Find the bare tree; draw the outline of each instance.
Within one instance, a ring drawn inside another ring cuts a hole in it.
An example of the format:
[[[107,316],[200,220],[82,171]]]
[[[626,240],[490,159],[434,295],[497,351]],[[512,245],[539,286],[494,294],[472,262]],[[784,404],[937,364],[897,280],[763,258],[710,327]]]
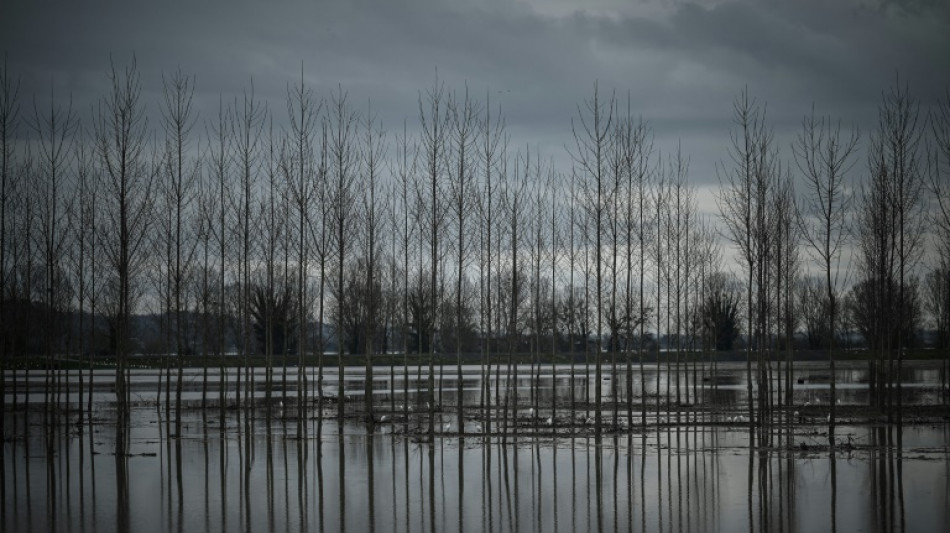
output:
[[[359,162],[359,156],[356,137],[359,120],[357,113],[350,108],[347,102],[347,94],[340,88],[332,95],[327,118],[329,161],[328,165],[329,177],[332,183],[332,225],[337,265],[335,295],[337,307],[336,312],[336,337],[338,345],[338,424],[343,425],[344,407],[343,397],[344,389],[343,352],[344,348],[343,335],[343,327],[345,283],[345,268],[348,249],[354,236],[352,228],[356,195],[355,189]]]
[[[635,235],[639,230],[642,234],[645,203],[645,183],[650,148],[647,130],[642,120],[633,118],[628,95],[626,111],[617,115],[612,129],[609,160],[612,180],[610,192],[611,291],[608,321],[611,343],[610,348],[612,369],[611,378],[611,395],[615,404],[613,424],[618,427],[620,410],[619,391],[626,390],[626,424],[632,420],[633,400],[633,378],[632,353],[637,326],[640,327],[641,338],[644,325],[644,310],[642,288],[644,243],[641,244],[639,272],[641,285],[640,304],[636,304],[637,296],[634,290],[635,271],[638,267],[634,263]],[[625,356],[624,367],[624,384],[622,390],[617,370],[617,357],[622,350]],[[640,365],[642,378],[643,363],[641,352]]]
[[[228,125],[231,112],[224,107],[223,100],[219,96],[219,105],[216,123],[211,124],[207,133],[209,149],[208,163],[216,199],[213,225],[213,239],[217,247],[217,275],[215,351],[218,357],[219,369],[219,416],[224,420],[228,383],[225,365],[226,343],[226,295],[225,291],[229,259],[229,227],[227,223],[230,219],[230,202],[231,192],[228,181],[231,169],[229,154],[230,150],[230,129]]]
[[[871,182],[865,191],[863,215],[867,218],[862,239],[862,265],[880,285],[879,293],[886,304],[877,308],[884,310],[896,309],[896,324],[904,324],[908,301],[908,277],[920,258],[923,229],[922,195],[924,184],[924,170],[921,165],[921,142],[923,129],[919,123],[919,104],[906,87],[897,78],[895,86],[883,94],[877,131],[872,135],[869,156]],[[899,327],[894,350],[884,348],[888,360],[887,377],[877,383],[878,390],[894,387],[890,380],[901,375],[905,348],[910,339],[905,338],[904,327]],[[896,400],[898,417],[901,405],[901,382],[898,377],[896,385],[896,398],[888,390],[886,395],[890,417]]]
[[[849,233],[851,198],[846,175],[855,163],[853,156],[859,138],[856,128],[842,136],[840,121],[836,123],[829,117],[816,117],[813,109],[811,114],[802,120],[802,130],[793,145],[793,151],[797,165],[805,179],[806,191],[799,208],[795,211],[802,238],[809,248],[809,252],[823,273],[825,294],[822,300],[827,303],[828,327],[827,351],[832,377],[835,373],[834,353],[839,309],[837,298],[841,285],[846,279],[842,267],[842,252],[847,243]],[[831,430],[833,435],[835,416],[835,380],[831,379]],[[792,384],[789,380],[787,392],[790,396]]]
[[[492,274],[498,263],[494,262],[497,239],[493,240],[493,229],[497,226],[494,214],[497,200],[497,168],[499,164],[499,151],[504,140],[504,121],[502,117],[492,115],[490,96],[486,94],[485,113],[479,125],[478,156],[482,171],[481,187],[477,196],[478,202],[481,253],[482,259],[481,291],[482,297],[482,322],[481,333],[483,337],[482,378],[483,387],[482,402],[484,409],[484,433],[491,433],[491,419],[488,405],[492,404],[490,392],[490,379],[494,337],[493,292]],[[499,388],[496,382],[496,395]]]
[[[262,148],[261,140],[263,128],[266,122],[267,111],[256,98],[252,81],[250,90],[245,92],[241,101],[235,99],[230,117],[230,158],[237,175],[236,195],[231,196],[234,230],[238,245],[238,275],[240,291],[238,299],[240,322],[239,348],[243,358],[244,386],[244,400],[247,406],[253,405],[253,375],[250,368],[250,357],[254,349],[251,321],[251,304],[252,292],[251,281],[253,256],[257,240],[256,226],[259,215],[256,208],[256,200]],[[237,388],[237,403],[241,406],[241,375],[238,371]],[[245,419],[245,431],[249,430],[249,411]]]
[[[419,112],[421,127],[420,149],[425,177],[426,197],[427,206],[423,214],[429,248],[429,289],[433,314],[437,314],[438,304],[441,300],[439,280],[441,257],[441,236],[446,223],[447,210],[445,196],[446,155],[450,114],[447,107],[444,84],[436,78],[433,87],[426,92],[425,97],[419,96]],[[434,387],[435,330],[433,329],[429,346],[428,407],[430,438],[434,431],[435,410]],[[439,323],[436,316],[432,323]]]
[[[198,183],[197,231],[198,251],[201,255],[200,278],[200,286],[198,290],[197,306],[200,310],[202,373],[201,405],[203,414],[207,414],[208,400],[208,380],[209,374],[211,346],[218,343],[212,327],[212,318],[215,314],[215,296],[212,278],[215,274],[213,270],[212,256],[215,232],[215,216],[219,209],[217,196],[214,188],[217,184],[210,180],[203,180]],[[219,377],[223,387],[224,379],[223,372]]]
[[[693,310],[696,324],[693,328],[699,330],[700,339],[703,358],[709,365],[703,372],[711,372],[714,376],[718,370],[718,357],[714,356],[718,347],[718,328],[715,328],[716,322],[711,323],[712,329],[706,321],[707,295],[715,285],[715,279],[721,267],[721,250],[716,229],[703,217],[698,224],[696,241],[699,267],[698,283]],[[730,344],[738,334],[738,319],[734,316],[732,322],[733,329],[727,334]],[[735,298],[732,311],[736,312],[738,307],[738,298]],[[718,387],[715,380],[713,387]]]
[[[562,235],[564,218],[561,214],[562,205],[560,195],[561,190],[558,186],[561,177],[551,165],[548,169],[548,173],[544,184],[548,191],[548,202],[546,216],[548,226],[550,246],[548,256],[550,270],[549,319],[551,350],[550,354],[551,358],[550,367],[552,388],[551,397],[551,415],[548,425],[553,425],[557,419],[557,370],[556,365],[560,342],[559,322],[558,285],[560,281],[560,257],[563,247],[563,240]]]
[[[323,358],[326,348],[325,328],[326,296],[329,264],[332,257],[332,245],[337,234],[333,230],[333,201],[334,191],[329,180],[330,171],[329,162],[329,122],[325,117],[321,125],[319,158],[318,162],[314,195],[319,205],[318,216],[310,216],[310,238],[319,267],[319,279],[316,298],[317,302],[317,338],[316,342],[317,358],[317,371],[316,382],[318,411],[322,413],[323,403]],[[318,433],[322,432],[322,424],[317,424]]]
[[[792,291],[795,281],[799,276],[800,262],[799,258],[800,230],[801,225],[797,222],[798,214],[795,204],[793,185],[790,176],[786,175],[776,183],[776,190],[772,199],[774,222],[772,259],[774,264],[775,318],[776,328],[775,337],[776,342],[784,342],[786,371],[782,374],[782,360],[778,359],[778,371],[785,379],[774,380],[769,376],[767,392],[771,407],[772,398],[775,397],[787,407],[791,407],[793,388],[792,372],[793,356],[793,335],[797,328],[798,315]],[[835,395],[835,385],[832,380],[832,399]],[[772,394],[773,383],[777,388],[777,395]],[[784,347],[776,345],[776,352]],[[832,422],[834,419],[834,407],[832,406]],[[784,403],[783,400],[783,382],[784,384]],[[831,362],[832,374],[834,366]]]
[[[290,158],[285,167],[291,202],[295,210],[296,223],[293,229],[296,237],[297,267],[295,286],[296,290],[295,300],[297,313],[296,321],[297,329],[297,435],[303,435],[307,393],[305,355],[308,343],[308,270],[310,251],[309,228],[311,224],[309,217],[310,204],[314,196],[314,191],[320,184],[317,174],[314,140],[322,103],[315,102],[312,92],[305,84],[301,67],[300,85],[288,90],[288,113],[291,125],[289,144]]]
[[[169,261],[171,268],[171,299],[174,322],[175,352],[177,361],[177,377],[175,398],[176,410],[176,435],[181,433],[181,400],[183,384],[183,362],[185,347],[183,316],[188,304],[185,300],[186,288],[191,280],[187,279],[194,263],[197,244],[193,234],[194,225],[193,201],[196,196],[200,167],[200,158],[190,156],[190,134],[197,118],[192,108],[195,78],[186,76],[180,69],[163,80],[162,126],[165,134],[165,149],[163,189],[167,212],[172,220]]]
[[[396,137],[396,153],[392,196],[397,204],[391,209],[392,224],[401,260],[399,270],[402,277],[399,283],[401,287],[399,316],[401,320],[400,334],[401,336],[404,368],[403,373],[403,414],[408,420],[409,404],[409,389],[408,356],[410,349],[409,342],[410,334],[409,327],[410,315],[409,292],[410,258],[417,226],[414,222],[414,197],[413,192],[416,167],[417,148],[408,135],[406,123],[404,121],[402,134]]]
[[[727,230],[727,235],[737,248],[746,273],[747,323],[746,373],[750,433],[755,427],[752,369],[752,355],[756,352],[758,363],[757,379],[760,391],[764,390],[764,357],[766,345],[768,314],[768,286],[770,243],[772,224],[769,201],[774,191],[774,183],[781,172],[772,135],[765,122],[765,112],[744,89],[734,103],[734,121],[736,128],[731,134],[730,156],[734,167],[728,171],[723,164],[717,167],[721,190],[717,201],[720,213]],[[764,406],[765,397],[761,394],[758,400],[760,409]]]
[[[59,374],[54,372],[55,366],[54,358],[61,350],[62,333],[59,327],[60,322],[58,315],[66,305],[64,294],[65,282],[63,278],[67,238],[69,234],[67,201],[72,197],[66,194],[68,165],[71,159],[71,137],[76,126],[71,97],[65,109],[57,103],[51,87],[49,108],[41,111],[34,97],[33,104],[33,120],[29,123],[39,139],[36,155],[38,181],[35,185],[38,192],[37,198],[38,231],[34,236],[43,259],[44,347],[46,362],[45,412],[49,414],[54,387],[59,389],[59,383],[53,383]]]
[[[380,193],[381,167],[386,148],[383,128],[369,105],[364,124],[365,130],[361,156],[362,178],[361,182],[362,196],[362,239],[367,291],[365,326],[365,368],[364,391],[367,421],[371,428],[374,421],[373,388],[373,358],[380,329],[381,303],[379,289],[381,274],[381,233],[386,214],[386,207]]]
[[[276,138],[273,126],[273,118],[269,117],[265,174],[266,183],[260,207],[262,218],[261,243],[264,281],[255,289],[255,296],[252,301],[256,320],[255,331],[262,346],[265,359],[265,399],[267,419],[273,415],[274,352],[279,349],[284,365],[282,389],[286,398],[286,368],[289,330],[286,316],[281,312],[283,320],[277,320],[278,306],[284,304],[280,311],[285,311],[289,287],[282,281],[278,289],[278,256],[282,245],[286,244],[286,221],[289,217],[287,210],[288,189],[294,185],[291,167],[294,163],[289,160],[286,138]],[[289,253],[288,247],[284,245],[284,252]],[[298,378],[302,366],[298,366]],[[298,382],[298,395],[300,390]]]
[[[70,210],[72,237],[73,268],[75,269],[76,301],[78,305],[77,348],[80,362],[84,354],[88,355],[89,373],[89,396],[91,401],[92,387],[92,341],[95,336],[86,337],[85,320],[85,305],[88,297],[90,277],[94,270],[90,265],[98,262],[95,257],[90,255],[90,249],[93,244],[95,231],[92,223],[94,216],[95,181],[92,175],[92,161],[85,142],[76,142],[74,152],[76,173],[75,192],[75,202]],[[83,367],[79,367],[79,408],[83,409],[85,388],[83,377]],[[95,316],[93,312],[91,323],[95,324]],[[81,133],[77,136],[82,137]]]
[[[130,64],[121,71],[112,64],[109,75],[111,85],[109,94],[100,101],[95,127],[98,154],[103,176],[103,212],[107,213],[102,232],[104,252],[112,270],[110,282],[114,288],[112,296],[113,343],[116,355],[116,391],[120,419],[128,419],[128,357],[130,350],[130,319],[135,308],[136,282],[144,262],[143,252],[147,233],[154,176],[145,159],[147,120],[140,100],[141,84],[134,56]]]
[[[622,160],[623,174],[626,180],[623,225],[626,252],[625,263],[626,276],[625,283],[625,296],[627,372],[626,378],[628,422],[632,422],[633,388],[631,352],[635,345],[638,352],[642,399],[641,422],[645,426],[646,404],[643,386],[645,382],[643,351],[644,330],[647,320],[644,293],[646,242],[648,238],[647,209],[647,189],[649,174],[649,161],[652,151],[652,142],[649,129],[642,119],[634,119],[631,113],[628,94],[627,111],[621,118],[618,129]],[[636,268],[639,291],[634,293],[634,272]],[[633,262],[635,247],[637,251],[637,263]]]
[[[928,152],[928,164],[929,188],[936,208],[931,211],[931,220],[935,228],[938,259],[939,266],[931,274],[934,286],[944,289],[939,291],[931,290],[927,292],[937,305],[933,308],[938,331],[942,333],[940,346],[947,347],[950,329],[950,266],[950,89],[947,89],[943,98],[932,112],[930,119],[933,132],[934,147]],[[944,361],[944,375],[950,375],[950,351]],[[946,398],[950,401],[950,387],[946,387]]]
[[[33,307],[33,302],[37,299],[35,277],[36,255],[33,233],[38,225],[37,218],[36,196],[38,192],[31,184],[38,180],[32,153],[28,144],[9,171],[6,209],[7,223],[7,257],[5,307],[6,338],[8,355],[27,352],[40,353],[33,338],[43,339],[38,327],[44,320]],[[12,383],[13,407],[15,411],[18,406],[18,380],[15,368]],[[24,388],[24,401],[29,402],[29,388]],[[22,370],[28,382],[30,370],[29,366]],[[24,440],[28,437],[29,425],[25,423]]]
[[[8,360],[9,339],[8,333],[12,320],[8,319],[6,303],[8,297],[7,238],[8,196],[15,185],[14,178],[14,142],[18,121],[19,108],[17,101],[19,89],[19,80],[13,78],[8,68],[6,55],[0,74],[0,319],[3,323],[0,327],[0,397],[6,398],[6,367]],[[5,450],[0,450],[0,484],[0,498],[6,499],[6,463]],[[0,414],[0,433],[6,435],[5,407]],[[14,392],[16,379],[14,373]],[[17,403],[14,399],[14,409]]]
[[[529,211],[527,232],[529,236],[527,242],[529,252],[530,270],[529,280],[530,286],[530,325],[533,336],[531,343],[530,392],[530,402],[534,417],[538,417],[539,397],[538,389],[539,383],[541,347],[547,320],[543,291],[546,286],[542,277],[542,261],[546,252],[547,222],[546,212],[548,191],[543,179],[540,157],[536,156],[529,175],[531,182],[530,195],[528,207]]]
[[[595,433],[600,436],[602,429],[602,354],[604,307],[603,297],[604,293],[602,242],[603,227],[606,221],[609,197],[607,177],[608,167],[608,146],[615,108],[613,96],[605,102],[601,100],[597,84],[595,83],[593,97],[585,101],[582,107],[578,106],[578,121],[571,120],[575,146],[571,156],[584,173],[586,195],[585,203],[593,222],[593,240],[594,254],[596,319],[595,356]]]
[[[103,204],[99,200],[102,181],[96,173],[95,153],[85,152],[86,143],[78,143],[77,148],[82,147],[83,156],[77,156],[77,172],[81,186],[80,190],[85,190],[85,194],[80,194],[79,203],[82,219],[79,229],[88,233],[89,256],[88,265],[89,279],[88,290],[82,291],[88,294],[90,321],[89,327],[88,380],[89,393],[86,406],[90,421],[92,416],[93,356],[98,347],[97,338],[99,330],[97,318],[97,310],[101,305],[102,282],[103,272],[108,262],[99,258],[103,245],[99,228],[104,217],[100,213],[99,206]]]
[[[571,360],[570,381],[570,404],[571,412],[576,411],[576,351],[575,334],[578,317],[576,302],[575,267],[578,262],[578,246],[576,246],[576,240],[579,222],[578,221],[576,190],[576,172],[572,169],[569,185],[569,205],[567,215],[567,239],[568,281],[564,304],[566,308],[561,314],[567,325],[567,332],[568,348]]]
[[[527,189],[531,166],[530,152],[515,154],[516,176],[508,176],[507,168],[503,167],[500,178],[501,209],[506,223],[503,236],[507,238],[509,258],[507,287],[499,291],[500,300],[502,317],[505,321],[505,328],[507,339],[507,359],[508,371],[503,423],[506,427],[509,416],[515,417],[519,402],[518,389],[518,369],[513,358],[520,347],[520,340],[524,274],[522,272],[523,267],[519,266],[525,237],[526,218],[529,214],[527,208]]]
[[[466,238],[470,231],[470,220],[473,209],[472,201],[474,190],[477,131],[477,118],[480,112],[477,104],[470,98],[466,87],[463,96],[453,96],[448,103],[449,125],[451,129],[448,151],[451,159],[449,171],[450,180],[449,195],[456,233],[455,248],[456,276],[455,305],[455,333],[456,363],[457,425],[459,433],[464,434],[462,358],[462,345],[465,311],[468,303],[465,299],[464,288],[471,244]]]
[[[653,184],[652,201],[653,208],[651,224],[653,228],[653,246],[650,250],[656,273],[654,280],[656,291],[656,391],[656,401],[657,421],[659,421],[661,406],[661,375],[662,325],[663,291],[664,286],[669,287],[668,273],[669,269],[668,250],[665,244],[669,226],[667,222],[669,205],[670,190],[664,165],[660,164],[658,168],[658,174]]]
[[[620,249],[622,233],[624,210],[621,205],[625,196],[624,188],[626,184],[624,160],[623,118],[618,116],[611,127],[607,155],[609,170],[607,221],[609,238],[609,258],[610,284],[609,304],[606,318],[609,335],[608,349],[610,360],[610,398],[613,405],[611,426],[616,429],[619,421],[618,396],[617,353],[620,347],[620,337],[624,329],[625,317],[617,313],[622,305],[619,299],[624,295],[620,293],[622,272]]]
[[[677,417],[680,416],[679,406],[683,403],[682,397],[681,368],[683,353],[684,317],[688,315],[688,311],[685,307],[688,300],[688,287],[690,251],[689,246],[690,230],[690,218],[695,208],[691,191],[686,182],[689,164],[678,147],[676,154],[669,159],[667,173],[669,180],[669,195],[666,220],[667,260],[668,268],[667,281],[668,293],[667,302],[668,338],[671,330],[676,338],[668,340],[675,343],[675,370],[670,375],[675,375],[675,400],[677,407]],[[668,370],[670,361],[668,354]]]

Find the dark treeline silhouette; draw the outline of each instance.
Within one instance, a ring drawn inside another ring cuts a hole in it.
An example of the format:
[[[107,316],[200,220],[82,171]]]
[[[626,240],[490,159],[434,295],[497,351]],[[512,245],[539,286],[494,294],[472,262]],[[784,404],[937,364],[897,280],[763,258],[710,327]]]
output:
[[[184,354],[221,368],[239,357],[237,404],[254,403],[252,361],[264,356],[269,403],[274,374],[336,352],[341,372],[346,354],[363,356],[367,399],[371,399],[376,355],[402,354],[404,364],[428,364],[429,421],[433,424],[435,360],[454,355],[461,394],[463,355],[483,365],[481,405],[489,404],[488,377],[529,354],[533,379],[561,353],[593,365],[597,429],[602,428],[601,400],[620,404],[619,382],[631,389],[634,363],[646,356],[669,368],[715,362],[716,350],[746,350],[750,422],[790,403],[794,385],[787,371],[797,347],[823,348],[832,364],[847,332],[859,332],[872,353],[875,401],[898,408],[901,365],[928,318],[940,347],[950,352],[950,94],[933,110],[923,109],[900,80],[882,93],[878,128],[862,135],[810,110],[793,147],[776,143],[764,106],[744,89],[734,102],[731,138],[719,166],[718,219],[700,212],[685,150],[654,147],[652,129],[635,111],[636,103],[596,87],[565,126],[573,129],[569,168],[557,168],[537,149],[511,146],[502,108],[463,89],[450,89],[440,79],[418,94],[416,127],[389,134],[372,109],[354,105],[343,88],[316,96],[304,79],[288,84],[286,113],[266,107],[251,86],[232,100],[221,98],[216,115],[200,117],[191,105],[198,79],[180,71],[164,75],[160,101],[145,103],[136,61],[108,70],[109,90],[87,116],[72,107],[69,95],[21,95],[16,72],[0,70],[0,153],[2,160],[0,247],[0,330],[4,372],[18,372],[20,355],[42,355],[45,367],[90,371],[101,354],[114,357],[117,397],[125,399],[130,354],[163,353],[166,408],[181,401]],[[321,374],[296,373],[301,398],[323,398]],[[682,404],[681,391],[698,385],[695,372],[665,394],[666,404]],[[736,246],[734,259],[724,260],[720,235]],[[855,161],[858,146],[866,148],[867,164]],[[512,399],[542,407],[534,389],[529,399]]]

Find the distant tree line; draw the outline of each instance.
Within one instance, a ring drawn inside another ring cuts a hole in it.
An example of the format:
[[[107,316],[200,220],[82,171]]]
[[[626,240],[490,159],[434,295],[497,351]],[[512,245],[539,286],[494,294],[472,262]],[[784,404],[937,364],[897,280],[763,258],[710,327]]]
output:
[[[69,95],[20,94],[18,76],[4,65],[0,75],[0,209],[0,334],[5,369],[17,354],[42,354],[50,370],[66,359],[92,364],[95,354],[115,355],[118,396],[124,395],[129,355],[148,349],[167,355],[164,391],[180,400],[183,353],[223,366],[227,355],[266,357],[268,392],[275,372],[329,351],[362,356],[371,377],[376,354],[402,354],[407,362],[433,362],[436,354],[457,356],[460,388],[462,359],[476,353],[488,376],[492,365],[511,364],[513,354],[531,354],[538,368],[547,355],[567,354],[594,365],[599,389],[601,372],[627,372],[648,355],[669,367],[715,361],[714,352],[742,346],[747,354],[750,392],[778,387],[779,404],[790,404],[794,383],[771,380],[802,343],[836,354],[847,331],[859,332],[876,357],[872,364],[875,390],[888,390],[927,318],[942,349],[950,348],[950,93],[936,109],[923,109],[901,81],[882,93],[877,129],[861,134],[833,117],[807,113],[793,147],[777,145],[763,105],[743,90],[734,102],[731,141],[719,166],[718,219],[700,213],[687,155],[679,148],[660,150],[632,100],[595,87],[571,119],[570,167],[558,168],[534,148],[513,146],[499,105],[438,80],[419,94],[414,125],[387,131],[370,104],[355,105],[343,88],[317,96],[303,77],[287,84],[286,110],[271,109],[249,88],[234,98],[221,97],[214,116],[199,116],[193,106],[196,78],[180,71],[165,73],[159,101],[145,103],[136,60],[108,70],[109,88],[89,114],[74,109]],[[139,315],[155,316],[153,345],[145,347],[136,332]],[[298,389],[321,397],[322,379],[299,372]],[[772,395],[760,394],[749,415],[768,413]],[[723,261],[721,236],[733,243],[735,260]],[[244,371],[243,395],[250,402],[252,375]],[[855,160],[863,144],[868,161]]]

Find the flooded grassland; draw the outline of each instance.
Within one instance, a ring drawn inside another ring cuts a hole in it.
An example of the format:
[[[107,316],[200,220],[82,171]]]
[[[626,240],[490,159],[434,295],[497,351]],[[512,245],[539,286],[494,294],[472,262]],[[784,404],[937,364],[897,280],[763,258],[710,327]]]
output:
[[[328,369],[318,387],[313,370],[307,369],[308,399],[298,408],[295,371],[267,392],[257,372],[241,397],[236,373],[212,372],[205,386],[203,370],[187,370],[180,417],[158,371],[136,370],[130,378],[132,403],[127,419],[117,414],[110,373],[103,371],[92,376],[92,410],[81,408],[75,375],[63,376],[56,398],[47,394],[46,374],[16,375],[17,389],[7,383],[4,411],[2,523],[4,531],[625,531],[939,531],[950,522],[950,432],[940,369],[923,364],[908,365],[901,388],[903,416],[891,421],[871,406],[864,366],[855,364],[836,370],[835,429],[829,425],[831,376],[821,364],[798,364],[791,376],[792,394],[763,417],[750,424],[744,367],[724,365],[715,373],[670,372],[654,366],[604,373],[599,417],[591,374],[563,367],[497,369],[487,380],[478,367],[463,368],[461,397],[456,367],[437,368],[432,398],[420,386],[428,381],[427,368],[377,370],[371,412],[361,393],[367,389],[362,369],[347,369],[342,377]]]

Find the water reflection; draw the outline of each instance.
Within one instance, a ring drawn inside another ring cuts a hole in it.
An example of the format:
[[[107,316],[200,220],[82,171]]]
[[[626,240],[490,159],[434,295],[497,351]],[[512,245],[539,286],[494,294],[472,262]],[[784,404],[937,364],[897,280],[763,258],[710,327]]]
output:
[[[460,400],[467,406],[497,407],[516,401],[520,404],[556,408],[581,404],[586,416],[593,415],[584,403],[594,401],[595,381],[593,369],[582,366],[558,365],[532,368],[524,365],[512,367],[517,377],[508,378],[499,366],[491,379],[483,379],[483,368],[476,365],[463,366],[462,393],[461,398],[455,372],[435,373],[435,402],[441,406],[456,406]],[[643,402],[688,405],[739,405],[747,401],[745,366],[739,363],[718,363],[715,367],[704,365],[678,371],[655,365],[644,365],[644,371],[605,368],[603,396],[616,401],[622,408],[605,415],[604,420],[616,425],[623,414],[642,414],[632,406]],[[266,404],[268,389],[264,387],[266,368],[256,368],[249,372],[233,369],[185,369],[183,377],[182,403],[194,407],[217,406],[222,417],[227,409],[259,403]],[[372,389],[378,405],[388,405],[394,413],[425,404],[427,367],[409,367],[402,373],[382,373],[374,376]],[[832,376],[826,363],[798,362],[789,376],[782,375],[770,389],[773,402],[784,403],[786,383],[792,386],[790,398],[793,403],[829,402]],[[947,395],[946,376],[939,363],[917,362],[903,366],[900,389],[902,406],[944,404]],[[844,405],[869,405],[872,401],[873,370],[864,362],[838,363],[834,376],[838,397]],[[364,398],[365,382],[362,368],[346,368],[341,379],[336,368],[328,368],[320,373],[319,396],[311,395],[322,409],[324,401],[343,397],[351,400]],[[49,397],[44,392],[48,380],[36,372],[26,375],[9,373],[4,380],[6,405],[41,404]],[[157,378],[169,379],[161,370],[135,369],[128,376],[129,395],[133,404],[161,405],[169,419],[171,406],[155,383]],[[115,399],[114,371],[97,370],[87,375],[89,404]],[[294,368],[287,368],[287,376],[273,382],[271,397],[295,405],[301,383]],[[60,370],[55,378],[62,381],[67,391],[56,396],[64,402],[79,405],[79,376]],[[279,418],[289,417],[303,422],[307,415],[304,411],[280,408]],[[260,384],[248,390],[249,384]]]
[[[318,411],[301,423],[264,411],[186,412],[179,430],[155,407],[135,407],[126,419],[104,408],[93,415],[66,414],[55,424],[41,411],[8,412],[8,428],[15,429],[4,441],[2,531],[407,531],[787,531],[840,530],[893,531],[934,530],[949,521],[950,433],[946,424],[840,426],[834,437],[819,425],[782,424],[752,435],[744,425],[721,424],[716,412],[697,412],[686,424],[667,424],[602,436],[538,432],[437,436],[398,433],[403,424],[369,424],[350,418],[343,426]]]

